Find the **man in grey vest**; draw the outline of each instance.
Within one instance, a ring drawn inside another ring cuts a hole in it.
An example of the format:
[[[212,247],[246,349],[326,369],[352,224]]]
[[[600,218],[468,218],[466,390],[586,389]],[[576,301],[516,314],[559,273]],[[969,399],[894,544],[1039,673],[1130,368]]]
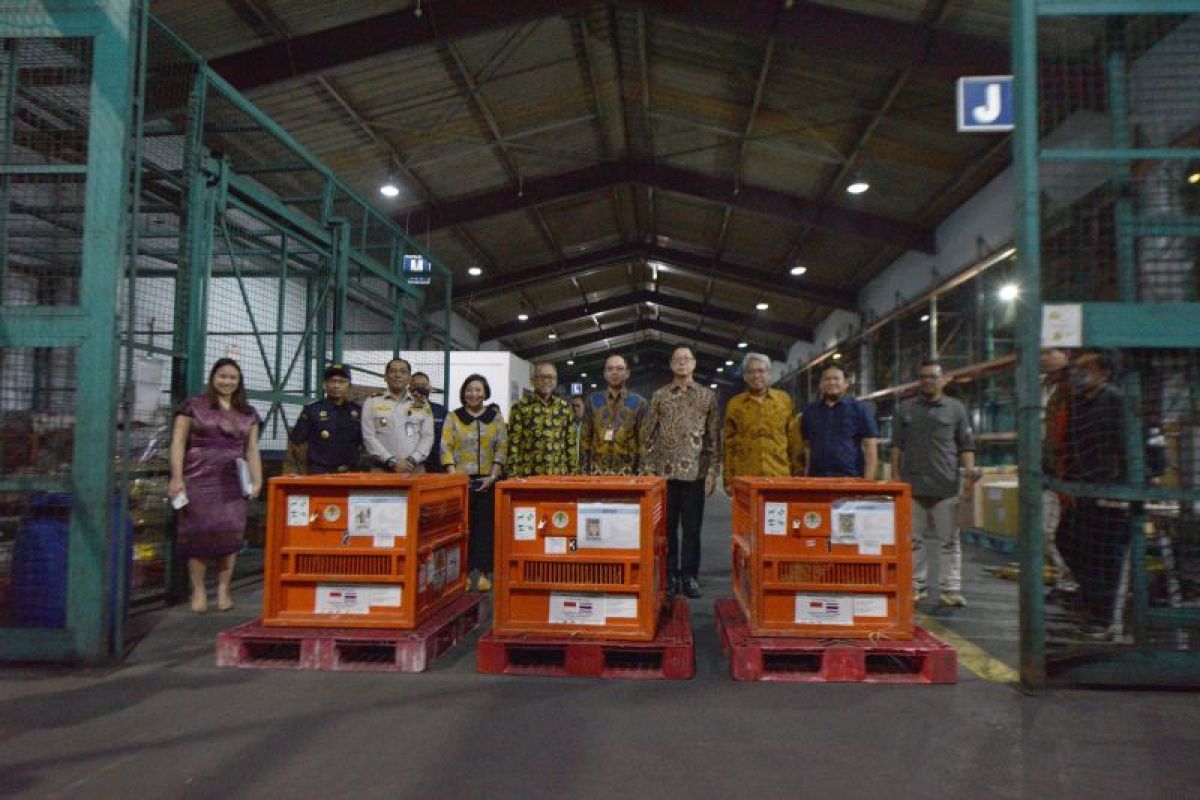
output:
[[[901,405],[894,420],[891,459],[895,479],[907,481],[912,487],[912,530],[914,602],[927,596],[928,553],[924,540],[933,532],[939,544],[940,602],[948,606],[966,606],[961,585],[961,542],[957,525],[957,512],[960,492],[959,465],[963,467],[968,494],[976,478],[974,444],[966,409],[960,401],[943,395],[944,382],[941,365],[935,360],[924,360],[918,367],[919,395]]]

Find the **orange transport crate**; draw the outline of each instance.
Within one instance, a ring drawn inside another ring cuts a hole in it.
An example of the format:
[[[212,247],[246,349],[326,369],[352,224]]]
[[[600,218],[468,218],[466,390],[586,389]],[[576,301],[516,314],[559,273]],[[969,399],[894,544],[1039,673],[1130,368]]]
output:
[[[733,516],[733,589],[754,636],[912,639],[913,633],[910,530],[911,526],[910,486],[905,483],[884,483],[850,479],[804,478],[739,478],[734,481]]]
[[[497,484],[495,526],[494,634],[533,634],[583,638],[648,641],[654,638],[665,598],[666,574],[665,479],[649,477],[591,477],[569,476],[504,480]]]
[[[263,625],[344,628],[414,628],[464,594],[466,583],[468,478],[461,475],[423,475],[408,477],[379,473],[349,473],[332,475],[275,477],[269,480]]]

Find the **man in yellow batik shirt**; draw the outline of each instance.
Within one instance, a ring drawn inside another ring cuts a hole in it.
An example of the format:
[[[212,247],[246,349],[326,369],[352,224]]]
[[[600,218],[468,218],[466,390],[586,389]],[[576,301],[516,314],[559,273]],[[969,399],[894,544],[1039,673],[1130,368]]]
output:
[[[747,390],[730,399],[726,407],[723,429],[724,453],[724,488],[727,494],[732,494],[734,479],[739,476],[783,477],[803,474],[802,449],[798,421],[791,398],[784,391],[769,389],[771,362],[769,357],[756,353],[748,353],[743,360],[743,374]]]

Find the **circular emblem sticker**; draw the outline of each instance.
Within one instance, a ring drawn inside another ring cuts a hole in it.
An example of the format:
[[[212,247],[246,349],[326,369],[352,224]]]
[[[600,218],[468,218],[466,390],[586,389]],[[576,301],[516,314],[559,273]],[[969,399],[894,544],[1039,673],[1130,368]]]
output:
[[[821,515],[817,512],[813,511],[808,511],[804,517],[804,524],[807,529],[815,529],[820,526],[822,519]]]
[[[331,523],[336,522],[341,518],[341,510],[339,506],[330,504],[326,506],[323,511],[323,516],[326,521]]]
[[[552,518],[552,523],[555,528],[560,529],[566,528],[569,522],[569,515],[564,511],[556,511]]]

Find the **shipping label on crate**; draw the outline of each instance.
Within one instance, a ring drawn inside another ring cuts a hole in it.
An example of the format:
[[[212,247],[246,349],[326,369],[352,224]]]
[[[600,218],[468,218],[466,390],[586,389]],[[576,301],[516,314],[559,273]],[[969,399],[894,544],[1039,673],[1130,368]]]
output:
[[[446,548],[446,582],[452,584],[458,581],[461,573],[461,561],[459,548],[456,544]]]
[[[353,536],[371,536],[375,547],[393,547],[395,537],[405,537],[407,533],[407,491],[383,494],[350,494],[348,500],[348,512],[349,516],[348,535]]]
[[[766,535],[787,535],[788,504],[784,502],[764,502],[763,524],[764,528],[762,532]]]
[[[640,545],[640,505],[635,503],[579,503],[577,507],[577,540],[579,549],[591,548],[600,549],[638,549]]]
[[[366,587],[368,591],[368,604],[372,607],[400,607],[402,602],[402,588],[398,586],[375,586],[373,587]]]
[[[857,546],[861,555],[881,555],[882,545],[895,545],[895,501],[888,500],[844,500],[833,503],[831,544]]]
[[[369,614],[370,604],[369,591],[367,587],[356,585],[318,585],[316,589],[316,595],[314,612],[318,614]]]
[[[610,594],[605,596],[605,616],[609,619],[621,618],[636,619],[638,615],[638,597],[634,595],[614,595]]]
[[[308,526],[310,519],[310,499],[308,495],[289,495],[287,499],[287,525],[291,527],[294,526]]]
[[[537,539],[536,507],[515,507],[514,512],[513,534],[516,541],[533,541]]]
[[[886,618],[888,614],[888,597],[878,595],[868,595],[866,596],[855,596],[853,600],[853,616],[858,617]]]
[[[549,608],[549,624],[604,625],[607,619],[605,596],[601,594],[577,594],[551,593]]]
[[[552,554],[556,555],[568,553],[568,539],[565,537],[556,537],[547,536],[544,540],[544,552],[549,555]]]
[[[852,625],[854,621],[854,597],[850,595],[819,595],[796,593],[795,598],[795,623],[800,624],[827,625]]]

